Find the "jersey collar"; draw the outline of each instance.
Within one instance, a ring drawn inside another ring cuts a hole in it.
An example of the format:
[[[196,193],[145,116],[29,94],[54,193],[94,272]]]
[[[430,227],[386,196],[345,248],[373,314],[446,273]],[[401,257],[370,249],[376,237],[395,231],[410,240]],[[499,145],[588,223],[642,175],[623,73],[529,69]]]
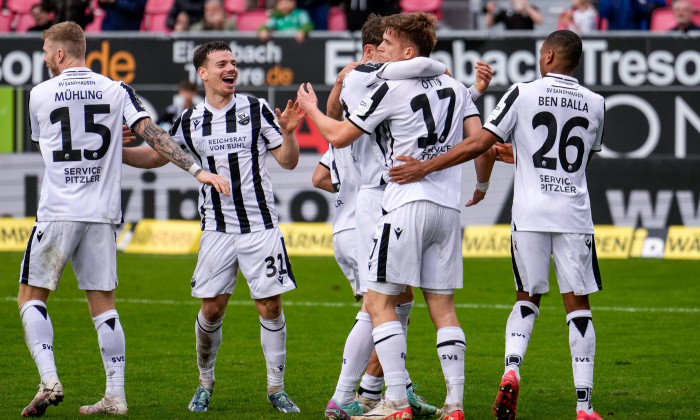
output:
[[[576,78],[566,75],[559,74],[555,73],[547,73],[545,77],[549,77],[557,79],[565,80],[571,82],[578,83],[578,81]]]
[[[235,91],[231,100],[224,108],[220,109],[218,109],[209,104],[206,98],[206,95],[202,103],[207,109],[213,113],[224,113],[226,112],[234,106],[235,106],[237,97]]]

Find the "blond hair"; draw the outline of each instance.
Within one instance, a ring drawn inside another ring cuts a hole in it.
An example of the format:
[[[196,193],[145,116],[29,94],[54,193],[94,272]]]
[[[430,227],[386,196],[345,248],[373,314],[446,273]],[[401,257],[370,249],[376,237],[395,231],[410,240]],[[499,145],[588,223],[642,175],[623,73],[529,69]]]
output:
[[[45,30],[42,35],[42,40],[49,40],[57,43],[65,51],[66,55],[73,58],[84,59],[86,52],[86,39],[83,29],[77,24],[70,21],[60,23],[56,24]]]

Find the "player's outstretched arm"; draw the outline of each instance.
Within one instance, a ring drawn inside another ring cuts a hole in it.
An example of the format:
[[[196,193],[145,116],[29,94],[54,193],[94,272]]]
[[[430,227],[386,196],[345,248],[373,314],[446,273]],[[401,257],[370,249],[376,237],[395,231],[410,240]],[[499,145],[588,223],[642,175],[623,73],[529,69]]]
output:
[[[318,108],[318,101],[316,96],[310,83],[306,83],[306,90],[304,84],[300,85],[297,95],[297,99],[301,108],[312,120],[323,137],[336,148],[342,148],[349,145],[363,134],[361,130],[347,120],[341,121],[337,121],[323,114]]]
[[[136,122],[132,129],[137,135],[143,138],[145,142],[161,155],[179,167],[191,173],[198,181],[212,186],[220,193],[230,196],[230,185],[225,179],[217,175],[212,174],[204,170],[195,163],[193,158],[182,150],[176,142],[172,139],[168,133],[156,124],[149,118],[144,118]]]
[[[165,157],[161,155],[149,146],[140,146],[142,147],[123,148],[123,163],[133,167],[145,169],[151,169],[161,167],[170,162]]]
[[[312,178],[312,183],[314,187],[325,191],[333,193],[334,191],[331,178],[331,173],[328,167],[321,164],[318,164],[313,173]]]
[[[298,163],[299,157],[299,146],[295,135],[295,131],[305,114],[299,106],[298,102],[293,103],[289,99],[284,112],[280,112],[279,108],[276,108],[275,111],[280,127],[283,139],[282,146],[276,149],[271,150],[271,153],[281,167],[290,170],[295,168]]]
[[[377,72],[377,76],[383,79],[392,80],[397,80],[418,77],[432,77],[440,75],[447,71],[446,65],[437,60],[426,57],[415,57],[411,59],[387,63]]]
[[[497,137],[492,133],[483,129],[465,139],[446,153],[426,161],[419,161],[409,156],[400,156],[396,159],[405,163],[390,169],[389,173],[391,181],[403,184],[418,181],[430,173],[436,171],[460,164],[475,158],[486,151],[497,141]]]

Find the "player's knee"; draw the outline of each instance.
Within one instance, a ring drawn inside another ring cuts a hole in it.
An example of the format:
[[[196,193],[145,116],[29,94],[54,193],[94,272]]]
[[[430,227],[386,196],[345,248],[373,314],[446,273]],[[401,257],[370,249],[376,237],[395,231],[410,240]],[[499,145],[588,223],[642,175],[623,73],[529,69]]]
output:
[[[277,318],[281,315],[282,309],[281,299],[279,295],[273,297],[260,299],[256,299],[256,306],[260,316],[266,319],[273,319]]]

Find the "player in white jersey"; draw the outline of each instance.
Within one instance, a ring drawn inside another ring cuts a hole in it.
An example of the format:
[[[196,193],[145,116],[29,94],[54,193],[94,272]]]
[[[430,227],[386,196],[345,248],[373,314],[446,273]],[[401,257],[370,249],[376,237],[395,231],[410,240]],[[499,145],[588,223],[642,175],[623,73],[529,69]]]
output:
[[[232,187],[231,197],[224,197],[208,187],[201,188],[199,202],[203,233],[201,239],[197,265],[191,280],[192,295],[203,300],[195,325],[197,360],[200,373],[198,386],[188,407],[190,411],[207,411],[215,382],[214,371],[217,353],[222,337],[221,329],[227,303],[234,290],[239,267],[247,281],[260,317],[262,346],[267,368],[268,401],[281,412],[300,412],[284,390],[284,374],[286,355],[286,324],[281,302],[281,294],[297,287],[277,219],[271,182],[265,163],[268,150],[283,168],[292,170],[298,162],[299,148],[294,132],[304,114],[289,101],[284,112],[272,111],[266,101],[235,93],[235,83],[238,73],[235,60],[228,44],[224,42],[208,42],[194,52],[193,63],[205,87],[205,100],[195,107],[184,111],[171,130],[174,138],[206,168],[229,179]],[[146,146],[124,150],[124,163],[143,168],[157,167],[167,163]]]
[[[94,404],[81,407],[80,414],[112,413],[125,415],[128,411],[124,390],[125,344],[124,335],[114,303],[114,290],[117,285],[116,258],[116,225],[122,223],[121,204],[121,128],[124,121],[167,159],[196,175],[198,181],[211,183],[221,191],[228,191],[228,185],[223,178],[201,170],[192,158],[183,153],[175,142],[149,118],[135,92],[126,84],[113,81],[88,69],[85,62],[86,41],[82,29],[73,22],[63,22],[44,31],[44,60],[54,77],[34,87],[30,93],[29,114],[31,125],[31,137],[41,152],[46,166],[36,221],[29,238],[21,268],[18,302],[26,342],[41,376],[40,388],[34,399],[22,412],[23,417],[37,417],[43,415],[48,406],[60,403],[65,395],[58,377],[53,352],[53,330],[46,304],[50,292],[56,289],[67,261],[71,261],[80,289],[85,290],[89,308],[96,330],[107,377],[104,398]]]
[[[480,132],[472,136],[448,153],[428,162],[417,162],[411,159],[402,167],[392,171],[391,178],[400,182],[414,181],[424,174],[469,160],[498,141],[512,140],[516,164],[512,216],[512,240],[513,268],[517,300],[506,324],[505,371],[494,407],[494,415],[500,419],[514,419],[520,380],[519,371],[539,309],[541,295],[549,290],[548,282],[550,261],[553,257],[560,291],[566,308],[574,381],[577,397],[577,419],[590,420],[601,419],[591,406],[594,355],[596,343],[588,295],[601,289],[601,280],[597,262],[590,206],[585,171],[593,153],[601,150],[604,116],[604,98],[579,84],[572,74],[579,63],[582,52],[582,42],[576,34],[567,30],[553,32],[546,38],[541,48],[539,61],[542,78],[531,83],[515,83],[503,97]]]
[[[371,412],[352,418],[413,418],[405,388],[405,334],[394,309],[398,295],[409,284],[422,287],[438,332],[438,351],[448,387],[448,393],[443,410],[443,418],[464,419],[462,405],[464,378],[464,335],[459,325],[454,308],[453,290],[461,285],[461,247],[458,202],[461,191],[461,170],[427,180],[423,189],[411,188],[412,196],[403,193],[404,186],[388,184],[381,205],[388,213],[381,219],[377,232],[377,243],[370,259],[370,280],[365,302],[374,328],[372,334],[376,350],[383,368],[386,391],[384,401]],[[330,143],[339,147],[351,143],[362,134],[381,129],[384,133],[383,148],[386,161],[393,165],[396,150],[414,149],[416,156],[443,153],[462,139],[463,130],[474,132],[481,126],[476,109],[466,88],[445,74],[435,77],[381,82],[355,109],[347,121],[337,122],[323,116],[316,107],[316,100],[310,85],[299,87],[298,101]],[[434,17],[420,13],[396,15],[385,18],[386,30],[378,52],[388,61],[428,55],[435,46]],[[489,178],[491,166],[487,167],[488,174],[479,173],[479,179]],[[415,223],[418,217],[426,223]],[[454,261],[452,265],[441,262]]]

